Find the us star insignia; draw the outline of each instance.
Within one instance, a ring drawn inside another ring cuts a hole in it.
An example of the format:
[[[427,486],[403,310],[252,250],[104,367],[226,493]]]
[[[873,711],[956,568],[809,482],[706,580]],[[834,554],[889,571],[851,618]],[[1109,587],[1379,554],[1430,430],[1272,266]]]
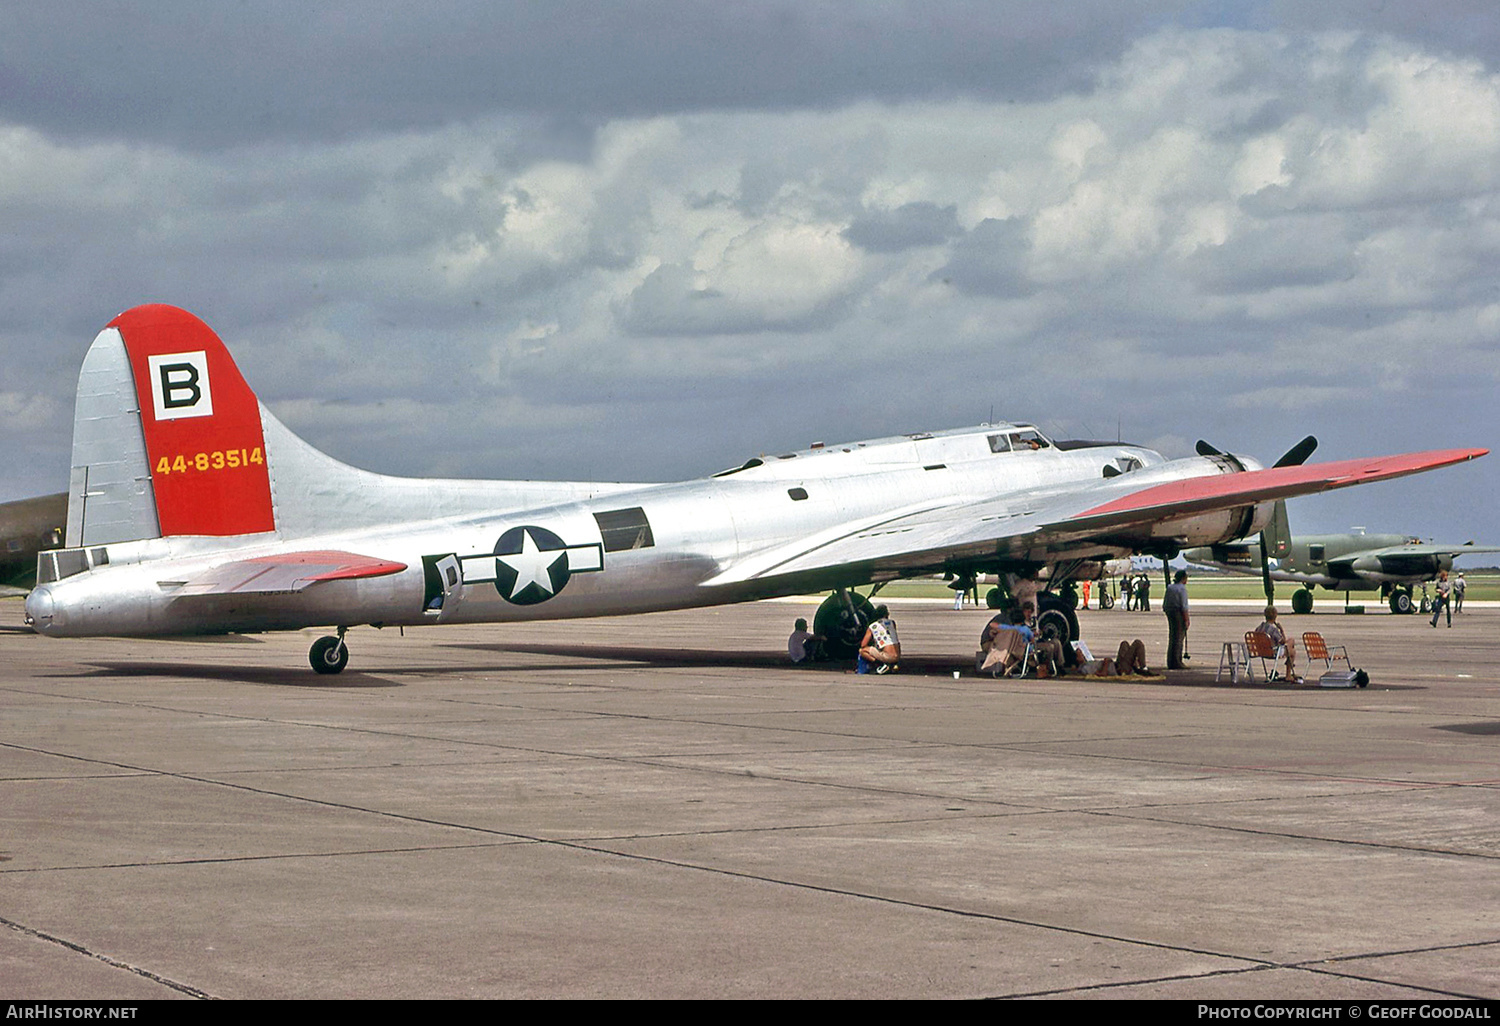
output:
[[[569,545],[555,533],[542,527],[527,525],[506,530],[495,544],[493,552],[459,556],[463,585],[469,585],[492,581],[501,597],[514,604],[528,605],[547,601],[562,591],[574,573],[595,572],[603,570],[603,548],[601,543]]]

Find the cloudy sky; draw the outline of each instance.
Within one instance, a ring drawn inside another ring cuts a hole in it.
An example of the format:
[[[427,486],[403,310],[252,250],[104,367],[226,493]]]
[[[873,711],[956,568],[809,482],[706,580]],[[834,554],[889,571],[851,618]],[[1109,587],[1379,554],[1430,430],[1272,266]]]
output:
[[[1198,438],[1269,461],[1310,432],[1323,459],[1500,442],[1500,25],[1490,0],[1413,3],[990,2],[437,0],[402,5],[344,2],[99,2],[0,6],[0,500],[65,488],[77,367],[93,335],[119,311],[148,300],[186,306],[217,328],[262,399],[296,431],[336,457],[378,471],[419,475],[664,480],[708,474],[764,451],[1002,419],[1035,421],[1057,436],[1129,439],[1185,456]],[[1412,531],[1444,540],[1499,540],[1500,455],[1469,466],[1292,504],[1294,528]]]

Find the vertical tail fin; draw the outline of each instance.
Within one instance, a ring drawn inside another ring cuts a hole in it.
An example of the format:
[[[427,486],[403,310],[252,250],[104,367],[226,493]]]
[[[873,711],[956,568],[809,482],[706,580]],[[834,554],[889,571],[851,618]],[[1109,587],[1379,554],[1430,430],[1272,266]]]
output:
[[[67,543],[71,547],[175,535],[227,536],[268,532],[276,528],[259,403],[216,333],[191,313],[166,305],[145,305],[120,314],[95,338],[81,370],[75,416]]]
[[[1285,500],[1275,501],[1272,518],[1262,531],[1266,554],[1271,558],[1278,559],[1287,557],[1291,551],[1291,534]]]

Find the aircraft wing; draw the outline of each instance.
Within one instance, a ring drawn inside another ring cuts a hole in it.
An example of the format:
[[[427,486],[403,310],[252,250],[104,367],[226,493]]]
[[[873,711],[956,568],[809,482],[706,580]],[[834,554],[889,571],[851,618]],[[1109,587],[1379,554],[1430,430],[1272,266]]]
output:
[[[1329,559],[1327,564],[1331,572],[1340,576],[1372,574],[1376,572],[1390,576],[1428,578],[1435,576],[1441,566],[1440,559],[1449,559],[1471,553],[1498,552],[1500,548],[1487,546],[1416,543],[1364,550]]]
[[[222,563],[181,583],[179,594],[196,595],[253,594],[285,594],[299,592],[312,585],[325,581],[377,577],[397,573],[407,569],[407,564],[342,551],[322,550],[285,553]]]
[[[1146,547],[1170,536],[1170,523],[1207,513],[1403,476],[1476,458],[1489,451],[1483,449],[1456,449],[1155,481],[1144,471],[1078,485],[1006,495],[908,512],[876,522],[851,525],[849,531],[798,541],[742,559],[706,584],[710,586],[845,567],[859,571],[855,575],[936,571],[955,561],[1004,557],[1049,561],[1085,549]]]
[[[1418,543],[1363,550],[1328,560],[1330,563],[1339,562],[1347,562],[1364,557],[1393,558],[1404,556],[1431,557],[1456,557],[1474,553],[1489,553],[1500,552],[1500,546],[1480,546],[1472,544],[1452,545]]]

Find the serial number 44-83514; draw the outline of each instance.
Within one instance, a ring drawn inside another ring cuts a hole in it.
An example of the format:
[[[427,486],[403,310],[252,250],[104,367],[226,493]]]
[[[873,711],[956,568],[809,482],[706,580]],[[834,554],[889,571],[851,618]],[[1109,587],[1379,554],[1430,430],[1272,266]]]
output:
[[[162,456],[154,468],[154,473],[163,476],[188,472],[230,469],[265,464],[262,448],[258,446],[250,449],[234,449],[199,452],[194,455],[179,454],[174,457]]]

